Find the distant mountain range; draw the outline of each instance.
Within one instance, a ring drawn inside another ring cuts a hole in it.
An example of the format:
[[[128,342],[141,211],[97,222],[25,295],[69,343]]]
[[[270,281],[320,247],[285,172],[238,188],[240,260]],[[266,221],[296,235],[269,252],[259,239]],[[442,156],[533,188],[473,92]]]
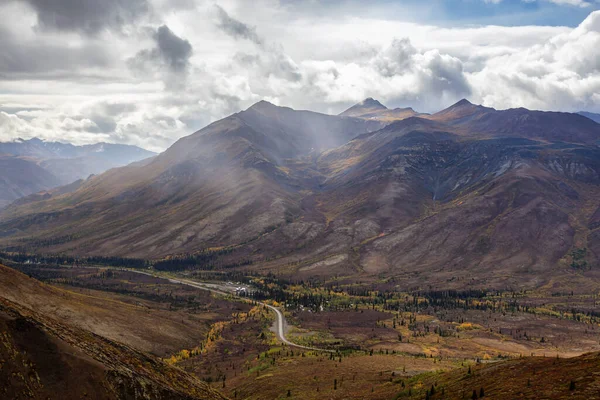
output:
[[[579,114],[584,116],[598,123],[600,123],[600,114],[588,112],[579,112]]]
[[[79,146],[57,142],[48,142],[34,138],[29,140],[18,139],[12,142],[0,143],[0,209],[15,200],[28,195],[60,186],[69,184],[75,181],[88,178],[91,174],[98,174],[115,167],[121,166],[150,157],[156,154],[135,146],[101,143],[89,145]]]
[[[374,99],[367,99],[337,116],[279,107],[263,101],[180,140],[163,153],[147,161],[112,170],[83,182],[78,189],[59,198],[41,198],[8,207],[0,215],[0,246],[15,250],[157,258],[189,256],[201,252],[210,268],[246,268],[293,277],[334,276],[362,279],[384,276],[405,287],[464,287],[509,288],[554,285],[557,290],[568,281],[591,286],[589,278],[600,263],[600,156],[600,124],[579,114],[533,111],[525,109],[497,110],[461,101],[431,116],[406,109],[390,110]]]

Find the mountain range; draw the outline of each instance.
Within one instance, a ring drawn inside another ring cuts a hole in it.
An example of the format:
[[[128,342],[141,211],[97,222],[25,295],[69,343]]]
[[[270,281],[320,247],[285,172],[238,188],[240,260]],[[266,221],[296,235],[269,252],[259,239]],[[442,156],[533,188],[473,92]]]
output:
[[[70,184],[76,181],[86,179],[91,175],[98,174],[115,167],[121,166],[150,157],[156,154],[136,146],[102,143],[80,146],[65,143],[44,141],[37,138],[26,140],[18,139],[12,142],[6,142],[0,143],[0,209],[1,208],[22,197],[61,186]]]
[[[578,113],[598,123],[600,123],[600,114],[588,112],[582,112],[584,111]]]
[[[386,276],[407,287],[437,286],[526,287],[577,281],[586,286],[600,262],[600,124],[580,114],[533,111],[525,109],[496,110],[463,100],[436,114],[421,114],[409,109],[389,109],[374,99],[367,99],[337,116],[276,106],[265,101],[216,122],[180,140],[163,153],[146,161],[111,170],[87,180],[73,191],[11,205],[0,213],[0,245],[8,250],[33,252],[56,252],[78,255],[107,255],[159,259],[210,253],[211,268],[239,267],[300,278],[314,276]]]

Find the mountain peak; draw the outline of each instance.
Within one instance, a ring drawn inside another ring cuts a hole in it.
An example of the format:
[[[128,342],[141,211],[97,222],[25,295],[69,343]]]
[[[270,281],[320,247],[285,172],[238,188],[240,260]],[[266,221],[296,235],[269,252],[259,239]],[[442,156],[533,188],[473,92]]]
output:
[[[466,99],[464,98],[462,99],[450,107],[451,108],[456,107],[469,106],[473,106],[475,105]]]
[[[251,110],[255,110],[268,109],[279,107],[278,106],[263,99],[254,104],[250,107],[247,109]]]
[[[380,112],[388,109],[378,101],[370,97],[369,97],[356,104],[346,110],[338,115],[343,116],[352,116],[350,117],[362,116],[371,113]]]
[[[466,99],[463,99],[445,109],[433,114],[432,119],[440,121],[450,121],[472,116],[480,113],[493,110],[480,105],[476,105],[472,103]]]
[[[372,97],[368,97],[358,104],[356,104],[365,107],[372,108],[387,109],[387,107],[382,104],[377,100],[373,99]]]

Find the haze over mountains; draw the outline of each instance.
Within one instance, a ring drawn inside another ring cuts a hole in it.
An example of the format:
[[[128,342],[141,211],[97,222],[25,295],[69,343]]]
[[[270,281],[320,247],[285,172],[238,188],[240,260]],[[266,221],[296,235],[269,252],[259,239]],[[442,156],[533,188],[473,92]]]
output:
[[[600,114],[588,112],[579,112],[579,114],[584,116],[598,123],[600,123]]]
[[[19,139],[12,142],[0,143],[0,209],[17,199],[42,191],[73,183],[78,180],[86,179],[93,174],[98,174],[115,167],[124,165],[150,157],[156,154],[136,146],[102,143],[80,146],[56,142],[48,142],[35,138],[27,140]]]
[[[474,105],[465,100],[433,115],[419,114],[411,109],[390,110],[371,98],[336,116],[279,107],[263,101],[184,138],[153,159],[112,170],[88,180],[72,193],[8,207],[0,215],[0,243],[11,250],[89,255],[113,255],[156,259],[188,253],[210,252],[215,266],[246,266],[297,277],[323,275],[392,276],[410,286],[435,285],[443,281],[446,287],[461,287],[468,282],[487,287],[538,286],[557,276],[583,280],[595,274],[587,268],[600,262],[600,233],[595,215],[600,215],[600,124],[579,114],[542,112],[523,109],[500,110]],[[585,249],[583,258],[571,255],[577,249]]]

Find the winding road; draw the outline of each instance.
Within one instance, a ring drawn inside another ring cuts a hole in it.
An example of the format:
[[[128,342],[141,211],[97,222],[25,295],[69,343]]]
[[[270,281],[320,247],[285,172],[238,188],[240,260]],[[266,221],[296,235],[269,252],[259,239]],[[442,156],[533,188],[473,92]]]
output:
[[[202,283],[184,279],[180,279],[168,278],[150,273],[136,270],[127,269],[128,272],[133,272],[150,276],[162,279],[166,279],[171,283],[186,285],[195,288],[223,295],[231,295],[235,296],[235,289],[229,291],[227,286],[208,283]],[[256,301],[255,302],[268,308],[275,312],[276,316],[276,320],[274,326],[275,331],[279,340],[289,346],[307,350],[334,353],[335,351],[327,349],[323,349],[296,344],[288,340],[285,336],[285,328],[286,322],[282,312],[277,308],[264,302]],[[248,300],[238,296],[239,300]]]

